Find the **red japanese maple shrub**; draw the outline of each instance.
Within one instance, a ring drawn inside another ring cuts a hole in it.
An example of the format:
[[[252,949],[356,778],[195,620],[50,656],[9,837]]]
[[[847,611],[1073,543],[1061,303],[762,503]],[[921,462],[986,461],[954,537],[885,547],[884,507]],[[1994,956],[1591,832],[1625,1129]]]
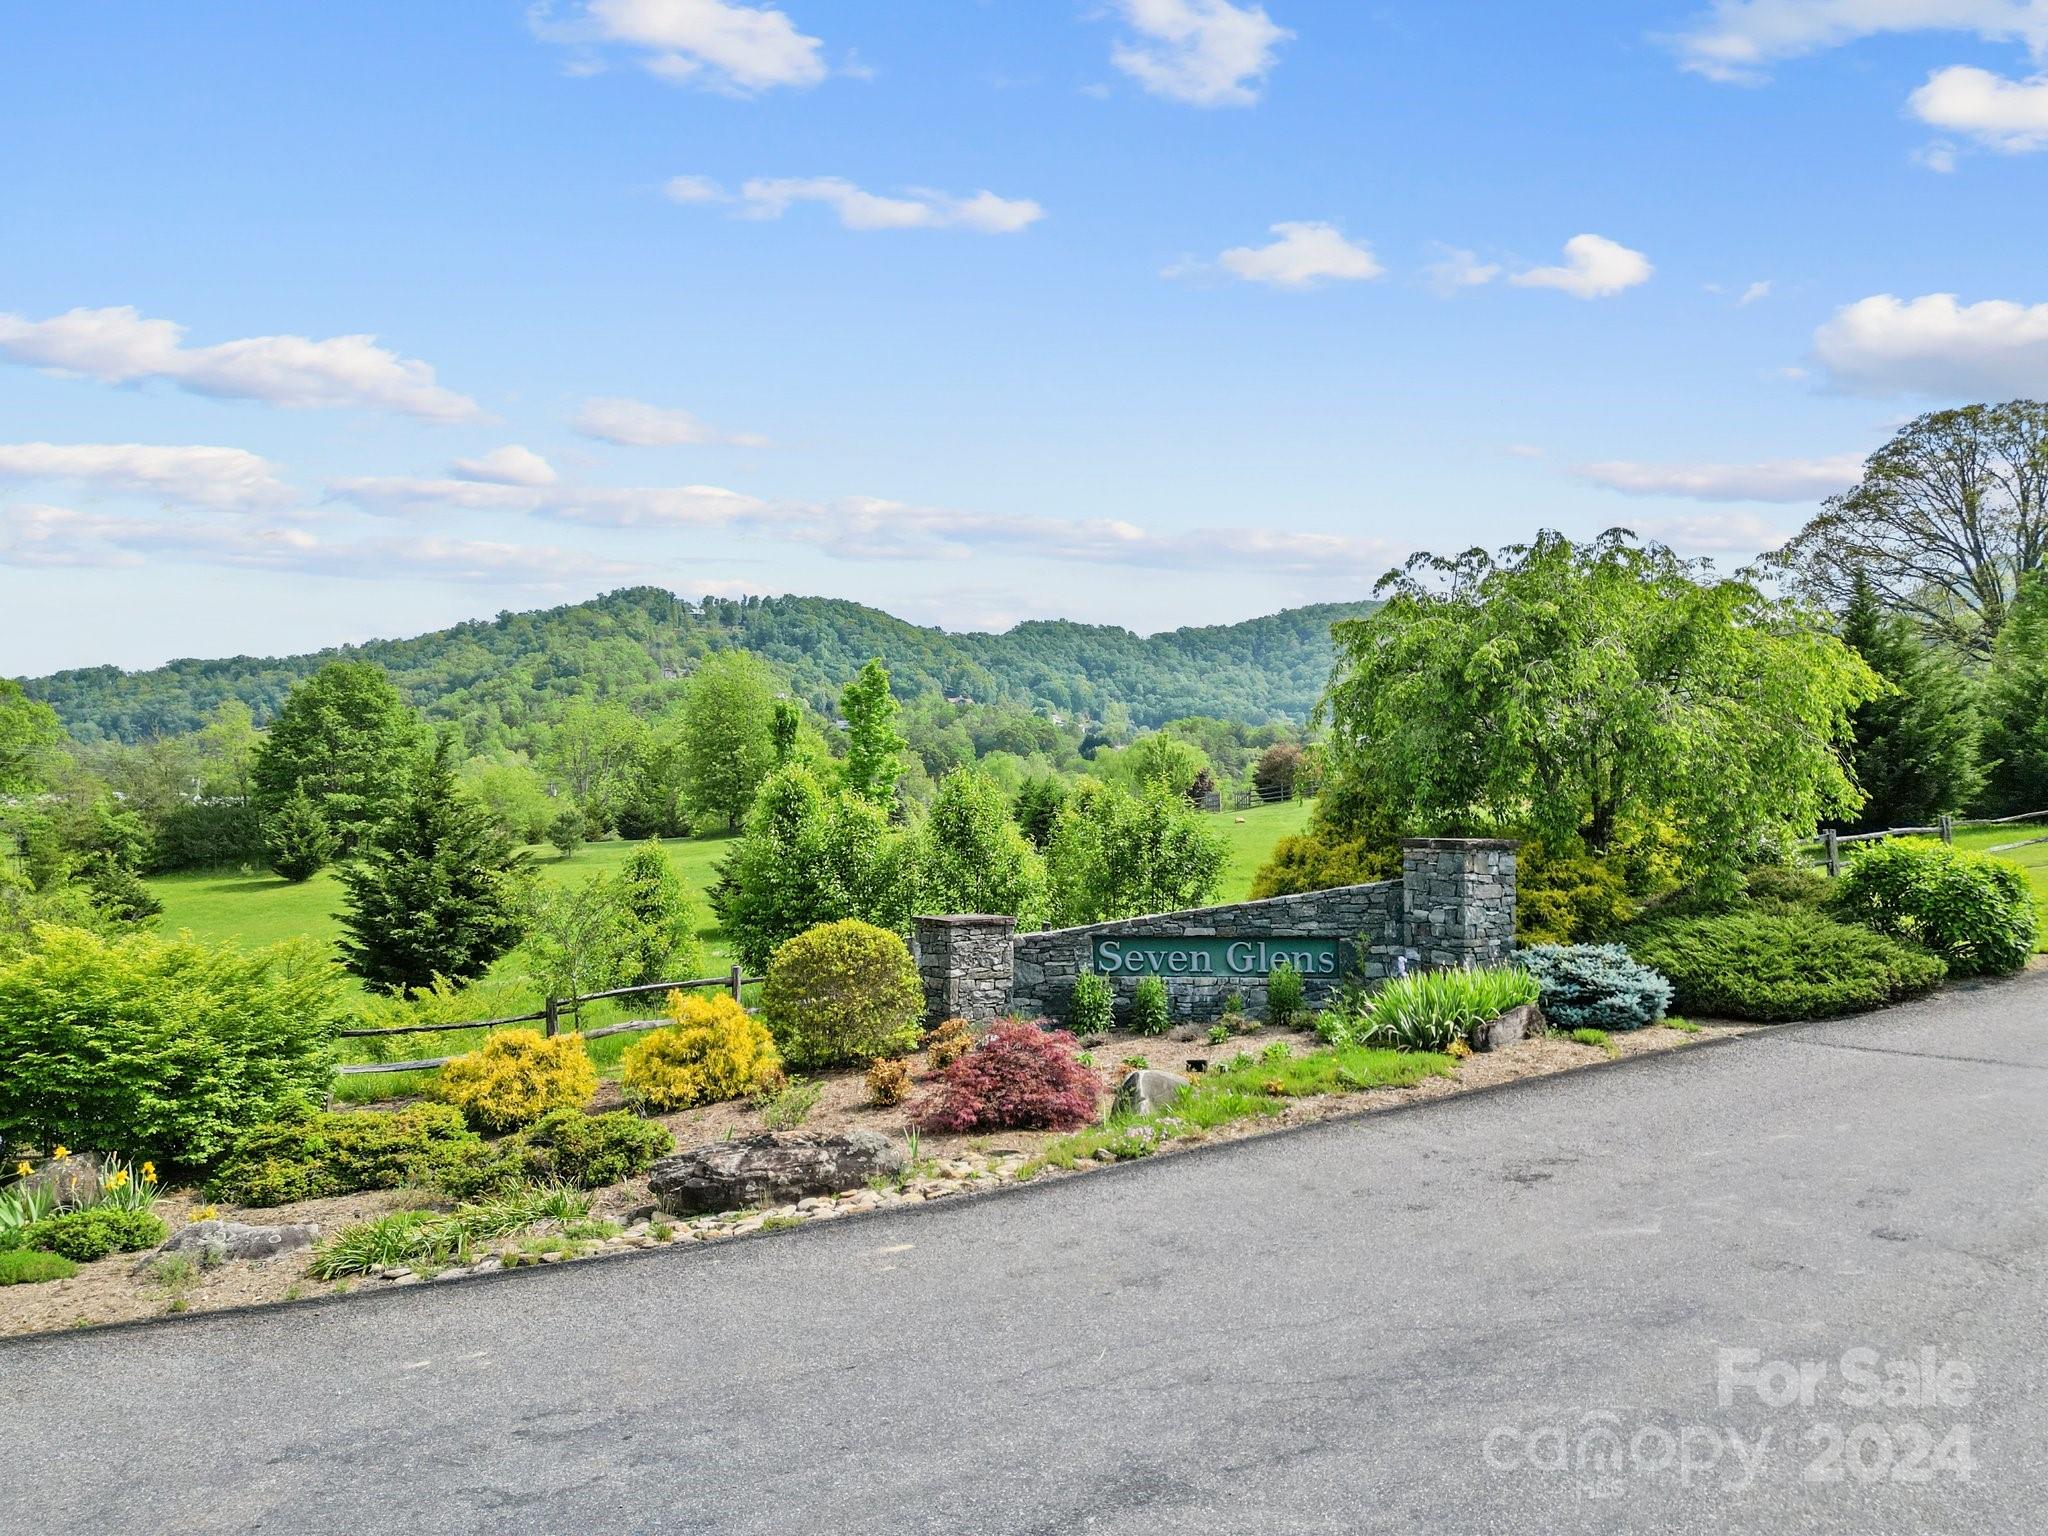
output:
[[[987,1031],[968,1052],[946,1067],[935,1090],[915,1107],[911,1120],[924,1130],[958,1132],[980,1129],[1074,1129],[1096,1119],[1098,1084],[1096,1076],[1076,1058],[1076,1039],[1066,1031],[1048,1032],[1035,1023],[1014,1019],[1000,1022]]]

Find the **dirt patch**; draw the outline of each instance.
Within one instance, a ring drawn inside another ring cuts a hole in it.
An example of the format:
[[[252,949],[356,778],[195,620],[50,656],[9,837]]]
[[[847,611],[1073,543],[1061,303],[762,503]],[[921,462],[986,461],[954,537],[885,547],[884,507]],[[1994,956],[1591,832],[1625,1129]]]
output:
[[[326,1283],[309,1277],[309,1250],[259,1262],[233,1262],[202,1273],[175,1288],[138,1269],[139,1254],[115,1255],[85,1266],[69,1280],[0,1288],[0,1337],[77,1327],[424,1282],[422,1274]],[[862,1210],[940,1199],[1012,1181],[1058,1133],[1005,1131],[972,1135],[923,1135],[920,1171],[894,1188],[863,1190],[770,1211],[649,1224],[644,1215],[651,1202],[644,1178],[593,1192],[593,1213],[627,1225],[622,1236],[593,1246],[592,1254],[669,1243],[698,1242]],[[1695,1035],[1659,1028],[1612,1035],[1610,1050],[1551,1035],[1465,1059],[1452,1077],[1427,1078],[1412,1086],[1288,1100],[1284,1114],[1225,1126],[1202,1140],[1232,1141],[1290,1126],[1442,1098],[1507,1082],[1563,1072],[1753,1031],[1754,1025],[1703,1025]],[[1241,1050],[1259,1052],[1282,1040],[1298,1053],[1317,1047],[1313,1035],[1290,1030],[1260,1030],[1222,1043],[1117,1034],[1090,1046],[1105,1109],[1130,1060],[1187,1075],[1196,1061],[1219,1065]],[[827,1133],[867,1127],[901,1139],[930,1080],[920,1059],[917,1088],[902,1106],[869,1106],[862,1072],[820,1075],[820,1099],[802,1128]],[[379,1191],[260,1209],[220,1205],[220,1217],[260,1224],[317,1223],[324,1234],[393,1210],[448,1203],[410,1191]],[[759,1112],[745,1100],[659,1117],[682,1149],[755,1133],[763,1128]],[[173,1232],[192,1220],[202,1204],[192,1191],[164,1195],[155,1208]],[[592,1109],[622,1108],[617,1083],[606,1083]],[[1084,1163],[1068,1173],[1046,1168],[1040,1177],[1073,1177],[1095,1165]],[[1169,1142],[1159,1156],[1202,1143]],[[497,1267],[488,1255],[478,1267]]]

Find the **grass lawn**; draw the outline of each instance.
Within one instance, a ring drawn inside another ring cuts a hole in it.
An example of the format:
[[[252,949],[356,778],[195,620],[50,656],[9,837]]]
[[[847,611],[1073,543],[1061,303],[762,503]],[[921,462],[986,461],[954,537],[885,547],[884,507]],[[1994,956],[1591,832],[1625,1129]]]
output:
[[[1220,882],[1220,899],[1226,903],[1247,900],[1255,874],[1282,838],[1304,832],[1312,806],[1310,801],[1293,801],[1235,812],[1223,811],[1212,818],[1212,824],[1225,835],[1230,851]]]

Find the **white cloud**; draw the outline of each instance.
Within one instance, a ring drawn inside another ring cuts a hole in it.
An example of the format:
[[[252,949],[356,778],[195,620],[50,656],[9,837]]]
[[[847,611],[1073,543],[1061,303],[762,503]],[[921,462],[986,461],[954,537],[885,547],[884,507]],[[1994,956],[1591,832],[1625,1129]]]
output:
[[[1556,289],[1585,300],[1613,295],[1648,281],[1654,270],[1647,257],[1600,235],[1581,234],[1565,242],[1565,264],[1531,269],[1511,275],[1509,281],[1518,286]]]
[[[224,523],[178,518],[132,518],[46,505],[0,506],[0,564],[28,567],[141,567],[161,563],[193,564],[301,575],[338,576],[384,581],[406,579],[559,588],[587,587],[591,582],[642,576],[645,568],[561,548],[427,536],[332,537],[305,527],[262,526],[243,521]]]
[[[1281,222],[1270,227],[1278,238],[1266,246],[1232,248],[1219,255],[1218,265],[1241,280],[1297,289],[1313,287],[1324,282],[1370,280],[1385,273],[1369,246],[1348,240],[1334,225],[1324,222]],[[1180,266],[1168,269],[1167,275],[1181,275],[1190,269]]]
[[[1835,388],[1864,395],[1913,394],[1972,399],[2004,398],[2048,392],[2048,302],[2029,306],[1998,299],[1962,305],[1954,294],[1931,294],[1907,301],[1885,293],[1845,306],[1815,333],[1815,352]]]
[[[1735,556],[1747,559],[1775,549],[1788,540],[1796,529],[1781,527],[1754,512],[1739,511],[1666,518],[1633,519],[1633,530],[1646,538],[1668,545],[1680,554],[1690,556]]]
[[[595,397],[585,401],[571,424],[578,433],[620,446],[657,447],[696,445],[718,445],[756,448],[766,446],[767,439],[757,434],[726,432],[708,425],[687,410],[659,407],[632,399],[617,397]]]
[[[1773,284],[1769,279],[1750,283],[1737,300],[1737,307],[1747,307],[1768,297],[1772,292]]]
[[[1938,174],[1952,174],[1957,168],[1958,159],[1955,146],[1947,141],[1935,141],[1912,151],[1910,158],[1914,163]]]
[[[1939,129],[1969,135],[1992,148],[2012,154],[2048,149],[2048,73],[2019,82],[1979,68],[1956,66],[1935,71],[1909,98],[1910,109],[1924,122]],[[1927,162],[1936,169],[1953,169],[1953,154],[1948,155],[1946,165],[1937,165],[1931,157],[1939,152],[1930,150]]]
[[[356,335],[317,340],[288,335],[252,337],[198,348],[183,346],[184,327],[169,321],[144,319],[132,306],[74,310],[41,322],[0,312],[0,358],[113,384],[163,378],[190,392],[222,398],[250,399],[291,408],[359,407],[400,413],[438,422],[468,421],[483,415],[475,401],[437,385],[433,367],[378,346],[373,335]]]
[[[1617,460],[1592,463],[1578,467],[1573,473],[1586,482],[1631,496],[1680,498],[1708,502],[1802,503],[1816,501],[1854,486],[1861,478],[1863,460],[1854,454],[1820,458],[1775,460],[1749,464],[1664,464]]]
[[[1240,106],[1256,103],[1265,77],[1274,66],[1276,45],[1295,35],[1274,23],[1262,7],[1219,0],[1118,0],[1118,10],[1137,37],[1114,46],[1111,62],[1153,94],[1197,106]]]
[[[1426,280],[1432,292],[1446,299],[1468,288],[1486,285],[1500,276],[1502,269],[1499,264],[1482,262],[1473,251],[1440,246],[1441,256],[1425,269]]]
[[[727,0],[588,0],[565,21],[556,21],[548,3],[535,4],[528,14],[535,33],[548,40],[576,45],[615,44],[636,51],[645,70],[669,82],[697,84],[736,94],[751,94],[777,87],[811,87],[826,78],[820,39],[802,34],[787,13],[774,7],[731,3]],[[576,73],[589,73],[598,66],[594,57],[580,54],[571,65]]]
[[[854,230],[961,229],[984,234],[1018,233],[1044,217],[1044,208],[1033,200],[1004,198],[985,190],[964,197],[923,188],[908,188],[900,195],[886,196],[870,192],[841,177],[755,178],[745,182],[736,197],[705,176],[674,177],[663,190],[671,200],[688,204],[738,201],[746,218],[779,219],[796,203],[818,203],[833,209],[843,227]]]
[[[255,454],[227,447],[124,444],[57,444],[33,442],[0,445],[0,479],[34,482],[62,482],[89,486],[102,493],[159,497],[225,510],[248,510],[281,506],[293,500],[296,493],[279,479],[274,466]]]
[[[514,444],[499,448],[477,458],[457,460],[451,467],[454,475],[465,480],[526,487],[551,485],[558,479],[557,472],[542,456],[520,445]]]
[[[1763,78],[1768,64],[1882,34],[1931,30],[1966,31],[1990,41],[2020,41],[2038,53],[2048,48],[2048,0],[1715,0],[1693,27],[1675,40],[1684,67],[1714,79],[1751,84]]]
[[[850,495],[827,502],[767,499],[717,486],[512,486],[443,478],[365,477],[335,482],[333,495],[369,512],[392,514],[447,509],[517,513],[592,527],[720,529],[809,545],[841,559],[965,561],[982,551],[1000,550],[1010,557],[1088,561],[1145,568],[1227,570],[1250,568],[1299,575],[1377,577],[1403,550],[1374,538],[1232,527],[1167,534],[1115,519],[1069,519],[970,512]]]

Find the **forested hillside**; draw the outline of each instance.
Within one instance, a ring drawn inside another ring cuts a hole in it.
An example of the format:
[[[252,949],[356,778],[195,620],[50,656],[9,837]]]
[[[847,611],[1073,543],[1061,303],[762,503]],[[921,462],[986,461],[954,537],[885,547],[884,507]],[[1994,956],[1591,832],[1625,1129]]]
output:
[[[1304,719],[1330,674],[1330,623],[1371,608],[1366,603],[1310,606],[1235,625],[1186,629],[1144,638],[1123,629],[1064,622],[1030,622],[1001,635],[957,634],[916,626],[850,601],[801,597],[683,600],[657,588],[633,588],[573,605],[476,621],[408,640],[382,641],[294,657],[181,660],[151,672],[87,667],[24,682],[28,694],[53,706],[75,739],[135,741],[196,731],[223,700],[240,699],[266,724],[294,686],[331,659],[369,660],[385,667],[408,700],[431,718],[457,721],[472,751],[522,741],[576,698],[656,704],[706,655],[729,648],[750,651],[773,663],[796,693],[828,713],[839,690],[871,656],[884,658],[899,697],[933,695],[1026,705],[1099,718],[1119,704],[1139,726],[1197,714],[1254,722]]]

